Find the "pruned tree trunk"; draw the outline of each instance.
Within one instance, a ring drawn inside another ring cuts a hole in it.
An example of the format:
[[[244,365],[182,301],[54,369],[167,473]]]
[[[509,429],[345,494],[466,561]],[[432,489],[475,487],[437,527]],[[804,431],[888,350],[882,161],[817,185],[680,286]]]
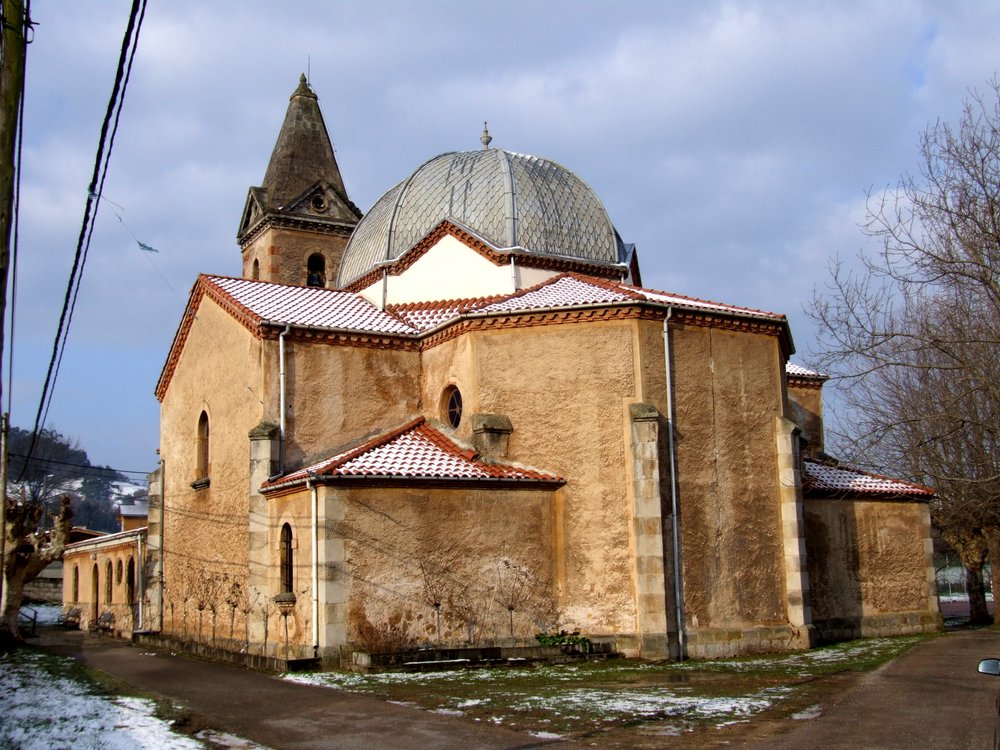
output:
[[[987,546],[990,566],[990,581],[994,604],[994,611],[993,620],[994,624],[1000,624],[1000,609],[997,605],[997,598],[1000,593],[1000,527],[991,526],[983,529],[983,531]]]
[[[5,553],[2,568],[5,583],[0,604],[0,644],[21,641],[18,624],[18,616],[22,601],[24,586],[39,575],[48,564],[61,558],[68,539],[71,516],[70,499],[67,495],[62,500],[60,514],[56,517],[53,530],[43,531],[38,529],[44,511],[40,506],[32,504],[9,506],[6,518],[6,538]]]

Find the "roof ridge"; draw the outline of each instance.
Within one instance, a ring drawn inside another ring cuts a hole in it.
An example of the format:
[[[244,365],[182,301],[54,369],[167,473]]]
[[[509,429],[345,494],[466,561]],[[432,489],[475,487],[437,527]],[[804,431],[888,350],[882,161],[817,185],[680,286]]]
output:
[[[499,294],[476,297],[470,297],[439,300],[416,301],[387,304],[385,309],[402,312],[445,309],[449,307],[455,307],[472,306],[478,304],[489,304],[504,299],[506,295]]]
[[[705,299],[688,295],[645,287],[633,285],[621,284],[622,287],[632,290],[638,290],[640,294],[643,292],[649,292],[656,294],[673,297],[695,303],[705,304],[725,308],[759,314],[770,317],[786,319],[787,316],[781,313],[740,305],[715,300]]]

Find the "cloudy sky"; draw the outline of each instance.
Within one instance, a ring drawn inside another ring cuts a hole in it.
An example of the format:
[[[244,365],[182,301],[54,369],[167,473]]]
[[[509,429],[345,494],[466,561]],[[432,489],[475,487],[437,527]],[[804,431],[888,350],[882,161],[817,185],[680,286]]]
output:
[[[303,2],[150,0],[105,190],[102,204],[48,424],[79,441],[96,463],[145,472],[157,465],[158,405],[152,392],[196,273],[240,274],[240,255],[234,238],[248,187],[259,184],[299,72],[308,72],[322,107],[349,193],[362,210],[427,159],[442,152],[475,148],[485,119],[498,147],[548,157],[571,168],[598,192],[625,242],[637,243],[646,286],[787,313],[801,361],[807,361],[813,332],[803,313],[832,256],[853,257],[868,242],[859,230],[868,189],[883,189],[917,166],[917,136],[936,119],[954,120],[970,88],[982,89],[998,70],[999,3],[890,0],[845,2],[488,2]],[[129,10],[129,2],[37,0],[31,6],[38,26],[28,52],[12,423],[27,428],[32,424],[80,226],[98,138]],[[159,253],[142,253],[133,236]]]

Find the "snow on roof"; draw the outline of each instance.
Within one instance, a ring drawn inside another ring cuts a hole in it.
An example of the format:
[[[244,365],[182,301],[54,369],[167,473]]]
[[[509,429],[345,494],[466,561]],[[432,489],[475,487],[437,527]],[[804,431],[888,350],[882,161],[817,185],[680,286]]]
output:
[[[125,517],[148,517],[149,505],[148,501],[138,501],[133,504],[123,504],[119,505],[118,512],[119,515]]]
[[[590,305],[631,303],[645,301],[691,309],[784,320],[783,315],[655,291],[573,273],[557,275],[530,288],[507,295],[460,300],[417,302],[389,306],[384,312],[358,294],[341,290],[281,285],[262,281],[216,276],[204,276],[206,283],[229,299],[258,322],[265,320],[279,324],[370,332],[376,334],[413,334],[428,330],[471,313],[487,314]]]
[[[416,331],[412,326],[380,309],[359,295],[346,291],[314,287],[289,286],[253,280],[216,276],[205,276],[206,282],[222,292],[255,318],[288,325],[354,330],[383,334],[411,334]]]
[[[458,446],[440,431],[432,427],[421,417],[393,431],[372,439],[359,446],[264,484],[262,489],[273,490],[304,483],[311,477],[335,477],[373,479],[382,478],[421,480],[470,480],[556,483],[564,480],[555,474],[510,464],[488,463],[480,459],[475,451]]]
[[[427,302],[416,302],[388,305],[387,310],[419,331],[425,331],[452,320],[469,311],[478,309],[504,298],[502,295],[488,297]]]
[[[929,497],[935,494],[933,489],[925,486],[879,475],[844,466],[833,466],[805,458],[804,465],[803,488],[808,490],[843,493],[884,496],[914,496]]]
[[[786,375],[793,377],[816,379],[822,379],[826,380],[830,377],[823,373],[809,369],[791,362],[786,362]]]

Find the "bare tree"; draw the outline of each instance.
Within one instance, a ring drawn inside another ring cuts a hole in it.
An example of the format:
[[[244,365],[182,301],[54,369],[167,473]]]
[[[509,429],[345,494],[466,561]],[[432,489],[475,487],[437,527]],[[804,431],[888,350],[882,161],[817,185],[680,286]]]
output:
[[[7,503],[5,522],[5,540],[2,572],[4,583],[0,608],[0,643],[20,640],[18,617],[25,584],[39,575],[49,563],[61,559],[64,547],[68,539],[71,517],[70,498],[66,495],[62,500],[60,511],[53,521],[51,529],[43,529],[44,508],[40,503]]]
[[[996,355],[1000,341],[1000,86],[995,79],[986,94],[971,93],[956,127],[938,121],[921,136],[919,174],[904,176],[893,190],[870,196],[866,233],[880,242],[879,252],[862,256],[862,270],[849,273],[841,263],[833,265],[827,291],[815,294],[812,316],[822,330],[818,366],[830,373],[843,398],[852,433],[840,438],[856,459],[933,484],[939,495],[932,509],[936,525],[961,554],[969,576],[981,575],[983,546],[1000,551],[1000,462],[996,460],[1000,410],[1000,362]]]

